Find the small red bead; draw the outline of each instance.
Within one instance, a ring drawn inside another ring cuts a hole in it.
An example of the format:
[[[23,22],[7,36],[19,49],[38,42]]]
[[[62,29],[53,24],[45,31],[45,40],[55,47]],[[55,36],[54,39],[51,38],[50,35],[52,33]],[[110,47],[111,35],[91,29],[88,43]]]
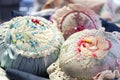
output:
[[[39,20],[35,19],[31,19],[32,22],[35,23],[39,24]]]
[[[35,22],[35,20],[33,19],[30,20],[33,22]]]
[[[84,30],[85,28],[84,27],[80,27],[80,30]]]
[[[35,20],[35,23],[39,24],[39,20]]]
[[[80,31],[86,29],[82,26],[78,26],[77,29],[77,31]]]

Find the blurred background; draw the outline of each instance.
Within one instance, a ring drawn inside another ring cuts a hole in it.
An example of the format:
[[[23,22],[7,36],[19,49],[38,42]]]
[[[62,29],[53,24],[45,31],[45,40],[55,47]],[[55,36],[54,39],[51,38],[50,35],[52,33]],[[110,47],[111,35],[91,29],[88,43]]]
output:
[[[15,16],[20,15],[22,15],[30,12],[31,10],[32,12],[33,4],[33,0],[0,0],[0,22],[8,21],[9,20]]]
[[[106,21],[110,21],[119,25],[120,21],[120,0],[0,0],[0,23],[7,21],[14,17],[18,16],[29,15],[33,14],[38,13],[44,10],[55,9],[57,9],[65,5],[72,3],[77,3],[82,5],[83,6],[90,8],[96,12],[96,14],[97,14],[102,18],[108,20]]]

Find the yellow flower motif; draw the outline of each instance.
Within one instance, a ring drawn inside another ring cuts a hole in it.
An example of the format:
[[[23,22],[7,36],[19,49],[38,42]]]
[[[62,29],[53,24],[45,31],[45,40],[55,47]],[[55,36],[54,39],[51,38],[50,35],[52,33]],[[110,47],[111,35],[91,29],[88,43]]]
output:
[[[91,44],[93,42],[89,39],[84,39],[84,42]]]
[[[14,39],[13,42],[16,43],[17,41],[18,40]]]

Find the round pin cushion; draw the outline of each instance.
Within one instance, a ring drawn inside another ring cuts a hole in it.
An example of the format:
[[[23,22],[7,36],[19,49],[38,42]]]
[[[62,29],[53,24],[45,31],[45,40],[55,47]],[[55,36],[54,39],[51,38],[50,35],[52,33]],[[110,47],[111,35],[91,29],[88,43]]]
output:
[[[69,37],[70,35],[76,32],[86,29],[99,29],[102,25],[101,26],[101,21],[99,19],[98,15],[93,12],[95,11],[93,11],[88,8],[83,7],[77,4],[71,4],[67,6],[65,6],[62,8],[58,9],[55,13],[55,14],[52,15],[51,19],[63,33],[65,38]]]
[[[25,17],[21,17],[13,18],[10,22],[9,26],[2,37],[3,43],[4,44],[0,46],[3,47],[3,45],[6,50],[3,52],[5,53],[1,53],[0,62],[1,60],[1,66],[4,67],[8,67],[13,68],[27,72],[33,73],[33,74],[45,76],[46,75],[42,75],[46,72],[46,69],[50,64],[56,60],[59,54],[60,47],[62,44],[64,40],[64,39],[60,31],[50,22],[45,19],[40,17],[24,16]]]
[[[61,48],[60,55],[58,59],[60,70],[63,71],[69,76],[78,80],[93,80],[93,77],[97,75],[97,77],[101,76],[104,77],[106,76],[109,77],[105,74],[101,72],[104,71],[111,70],[111,75],[112,73],[112,71],[117,70],[119,71],[120,67],[120,51],[119,53],[120,45],[120,41],[111,33],[105,32],[101,30],[97,30],[93,29],[94,30],[84,30],[80,32],[75,33],[68,38],[64,43]],[[118,78],[119,77],[115,76],[114,78]],[[113,73],[114,75],[114,72]]]

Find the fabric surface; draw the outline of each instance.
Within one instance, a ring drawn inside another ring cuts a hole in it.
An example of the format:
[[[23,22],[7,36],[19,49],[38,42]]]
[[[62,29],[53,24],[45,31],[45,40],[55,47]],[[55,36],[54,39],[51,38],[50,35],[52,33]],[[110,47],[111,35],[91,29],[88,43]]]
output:
[[[78,4],[70,4],[67,6],[65,6],[59,9],[52,15],[51,19],[56,26],[61,30],[62,33],[63,31],[63,35],[65,38],[66,39],[72,34],[76,32],[83,31],[81,30],[88,29],[99,29],[101,27],[101,23],[99,19],[98,15],[95,14],[94,11],[93,11],[88,8],[82,6]]]
[[[0,40],[1,41],[0,48],[0,63],[1,67],[8,68],[18,69],[19,70],[41,76],[47,76],[46,70],[49,65],[56,60],[59,54],[60,47],[64,41],[64,39],[62,35],[58,29],[48,21],[42,18],[38,17],[24,16],[26,17],[19,17],[15,18],[8,22],[1,25],[3,28],[0,32],[1,35]]]
[[[57,61],[51,65],[48,69],[48,72],[51,80],[54,80],[58,78],[60,80],[64,79],[67,80],[71,80],[69,79],[76,80],[93,80],[94,77],[94,80],[104,80],[104,78],[111,79],[119,78],[120,76],[119,69],[120,71],[119,60],[120,57],[119,52],[120,44],[120,40],[117,39],[117,37],[115,37],[113,33],[106,32],[102,29],[98,30],[92,29],[94,30],[84,30],[80,32],[75,33],[68,38],[64,43],[61,48],[60,55]]]
[[[7,75],[5,70],[1,68],[0,69],[0,80],[10,80]]]
[[[101,19],[102,25],[105,29],[106,31],[111,32],[116,31],[120,32],[120,27],[116,25],[113,23],[107,21],[103,19]]]
[[[6,72],[10,80],[49,80],[49,79],[37,76],[24,72],[14,69],[10,69],[10,68],[6,70]]]

